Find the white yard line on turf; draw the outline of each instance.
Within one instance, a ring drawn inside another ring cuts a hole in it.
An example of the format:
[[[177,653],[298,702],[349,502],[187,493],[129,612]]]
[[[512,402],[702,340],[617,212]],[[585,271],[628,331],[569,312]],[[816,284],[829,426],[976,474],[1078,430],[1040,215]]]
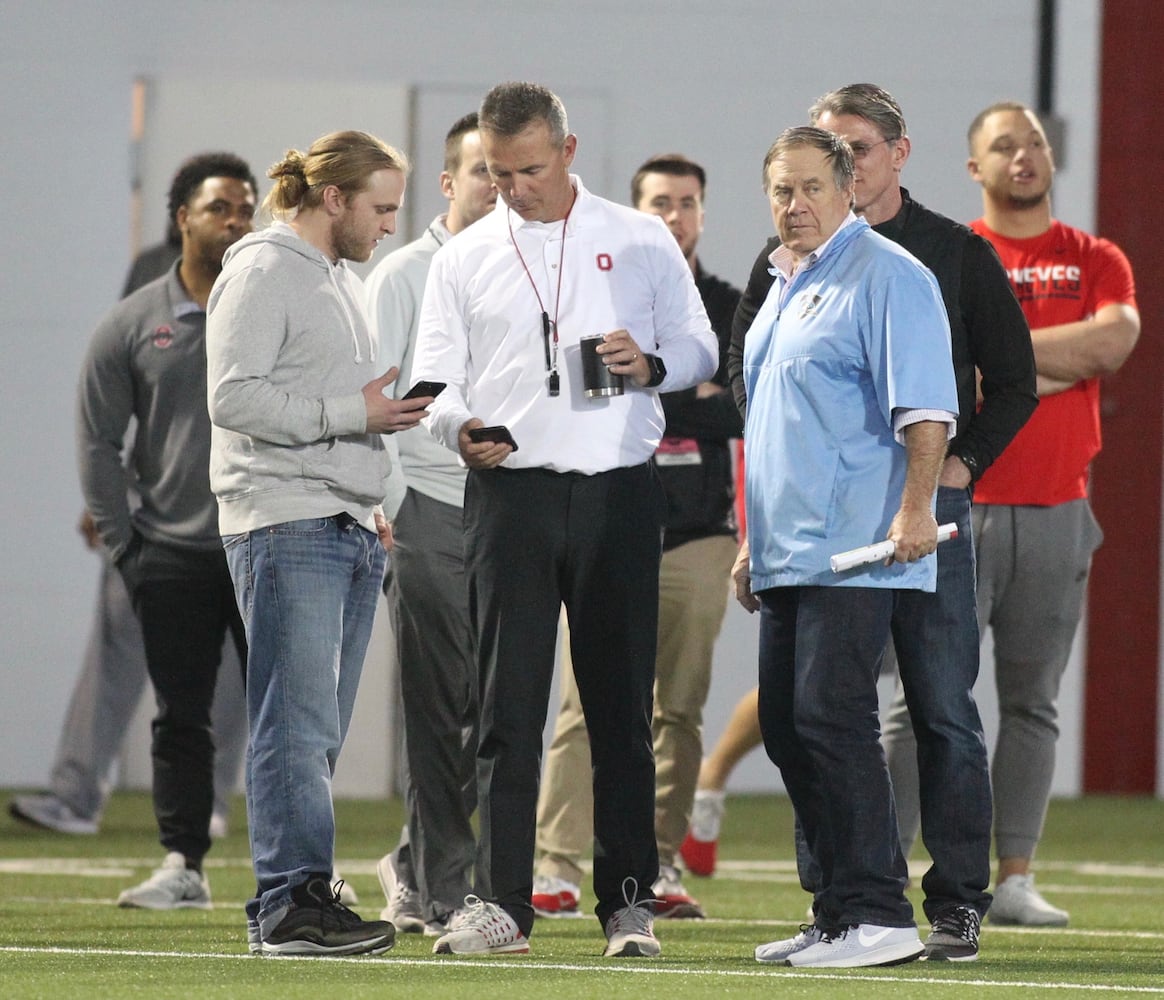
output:
[[[642,964],[592,964],[538,962],[535,958],[515,961],[497,957],[470,959],[412,959],[362,956],[321,958],[317,957],[288,957],[259,959],[249,955],[97,948],[90,949],[54,947],[0,946],[0,954],[75,956],[82,959],[90,959],[96,956],[108,957],[244,961],[334,963],[381,964],[389,966],[432,966],[437,965],[486,970],[541,972],[545,970],[619,975],[676,976],[717,979],[734,978],[796,978],[853,982],[920,984],[938,987],[942,986],[1014,989],[1076,990],[1164,996],[1164,986],[1136,986],[1109,984],[976,979],[968,980],[905,975],[899,972],[868,973],[864,972],[839,973],[816,970],[768,969],[742,970],[709,970],[702,966],[696,967],[657,964],[648,959]]]

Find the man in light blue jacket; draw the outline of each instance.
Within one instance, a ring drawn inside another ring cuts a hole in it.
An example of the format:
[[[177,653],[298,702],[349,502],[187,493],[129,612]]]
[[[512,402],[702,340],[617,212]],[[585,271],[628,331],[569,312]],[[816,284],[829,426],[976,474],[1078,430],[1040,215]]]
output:
[[[794,938],[758,947],[757,960],[818,968],[886,965],[915,959],[923,949],[905,892],[906,868],[897,839],[892,793],[878,732],[876,680],[897,594],[904,589],[935,589],[934,493],[957,410],[947,317],[935,279],[918,261],[853,215],[853,157],[848,143],[825,130],[808,127],[787,130],[772,144],[763,172],[781,245],[771,256],[776,280],[745,341],[744,374],[749,405],[745,429],[750,590],[741,596],[761,611],[759,713],[766,749],[780,770],[822,878],[815,897],[815,923]],[[894,542],[895,554],[883,564],[834,575],[830,555],[887,538]]]

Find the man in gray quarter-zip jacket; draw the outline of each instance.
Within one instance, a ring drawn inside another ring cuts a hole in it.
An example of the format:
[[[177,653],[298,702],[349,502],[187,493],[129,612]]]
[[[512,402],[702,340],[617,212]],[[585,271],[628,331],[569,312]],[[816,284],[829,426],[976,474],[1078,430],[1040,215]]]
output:
[[[166,861],[147,881],[120,894],[119,905],[161,909],[210,906],[210,890],[200,867],[210,844],[214,750],[209,714],[225,635],[230,634],[245,661],[245,638],[217,531],[217,512],[207,473],[211,430],[205,407],[205,307],[226,250],[250,230],[256,199],[256,183],[247,164],[230,154],[209,154],[195,159],[175,179],[170,192],[183,242],[182,257],[168,273],[120,302],[96,330],[82,370],[78,395],[77,446],[83,495],[105,548],[122,576],[142,626],[148,669],[158,704],[152,735],[153,802]],[[138,424],[128,467],[123,460],[125,433],[132,419]],[[132,514],[127,495],[131,476],[142,501]]]

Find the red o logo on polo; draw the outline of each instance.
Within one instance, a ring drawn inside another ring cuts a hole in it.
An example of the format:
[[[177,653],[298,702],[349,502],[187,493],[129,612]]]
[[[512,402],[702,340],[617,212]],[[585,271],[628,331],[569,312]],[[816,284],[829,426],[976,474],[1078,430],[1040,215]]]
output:
[[[596,255],[596,261],[598,269],[602,271],[611,271],[613,267],[613,262],[611,256],[607,253],[600,253]]]
[[[173,336],[172,329],[168,326],[163,325],[158,327],[154,332],[152,338],[152,342],[155,347],[162,349],[170,348],[173,342]]]

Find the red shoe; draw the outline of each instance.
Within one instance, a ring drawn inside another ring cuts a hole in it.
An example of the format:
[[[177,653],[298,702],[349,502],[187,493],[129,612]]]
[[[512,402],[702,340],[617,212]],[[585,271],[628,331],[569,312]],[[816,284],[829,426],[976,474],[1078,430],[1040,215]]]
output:
[[[689,831],[680,847],[679,852],[686,870],[697,876],[710,876],[714,874],[716,863],[718,841],[699,841],[694,838],[693,834]]]
[[[703,919],[705,914],[698,902],[687,893],[680,880],[678,870],[673,866],[661,865],[659,877],[652,887],[656,898],[654,913],[657,919]]]
[[[559,878],[537,875],[534,879],[531,902],[536,914],[542,917],[572,917],[581,916],[579,909],[580,895],[580,886]]]
[[[725,794],[721,791],[700,790],[695,793],[690,828],[680,848],[680,855],[687,870],[698,876],[711,876],[715,872],[719,831],[724,811]]]

